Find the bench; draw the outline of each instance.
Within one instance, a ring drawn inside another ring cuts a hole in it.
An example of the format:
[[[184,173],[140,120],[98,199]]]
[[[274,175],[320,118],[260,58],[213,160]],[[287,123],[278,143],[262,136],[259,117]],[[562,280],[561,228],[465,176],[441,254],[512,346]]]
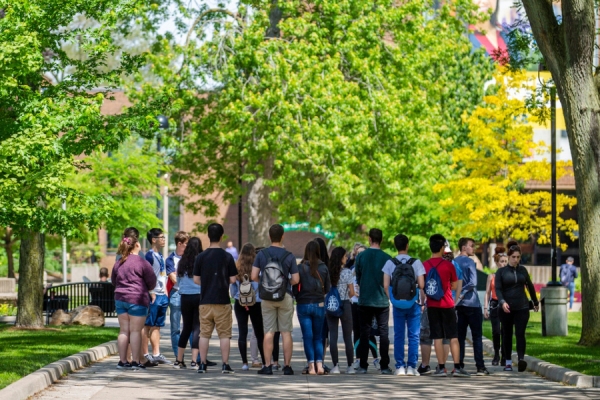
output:
[[[16,306],[17,304],[18,295],[16,291],[16,278],[0,278],[0,304],[10,304]]]

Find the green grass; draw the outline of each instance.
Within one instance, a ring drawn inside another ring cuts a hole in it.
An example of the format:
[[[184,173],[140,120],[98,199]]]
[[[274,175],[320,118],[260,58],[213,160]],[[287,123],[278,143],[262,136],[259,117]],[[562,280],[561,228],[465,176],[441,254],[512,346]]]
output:
[[[82,326],[68,326],[36,330],[17,330],[11,325],[0,323],[0,389],[5,387],[23,377],[50,363],[103,343],[116,339],[118,334],[118,328],[98,328]]]
[[[572,312],[568,313],[568,336],[564,337],[543,337],[541,334],[541,313],[537,313],[531,312],[530,319],[526,332],[526,337],[527,343],[526,354],[588,375],[600,376],[600,346],[590,347],[581,346],[577,344],[579,340],[581,332],[581,312]],[[484,321],[483,333],[488,339],[492,339],[491,324],[489,321]],[[516,351],[516,343],[513,336],[513,351]]]

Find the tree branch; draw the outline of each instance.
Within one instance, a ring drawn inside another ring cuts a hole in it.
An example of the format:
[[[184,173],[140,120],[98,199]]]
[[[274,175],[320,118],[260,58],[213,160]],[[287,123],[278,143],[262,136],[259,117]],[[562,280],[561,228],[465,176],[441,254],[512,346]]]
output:
[[[207,10],[203,12],[195,19],[190,28],[186,36],[185,47],[187,47],[189,43],[191,36],[195,29],[197,24],[201,22],[203,18],[210,14],[215,13],[219,13],[226,14],[230,16],[236,20],[243,28],[245,22],[240,18],[239,14],[233,12],[226,9],[217,8],[213,8]]]

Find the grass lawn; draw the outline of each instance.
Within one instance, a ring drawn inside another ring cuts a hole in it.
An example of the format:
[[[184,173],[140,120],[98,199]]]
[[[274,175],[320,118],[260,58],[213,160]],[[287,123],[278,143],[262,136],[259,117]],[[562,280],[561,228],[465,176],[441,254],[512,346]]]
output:
[[[581,332],[581,323],[582,314],[579,312],[572,312],[568,313],[568,336],[564,337],[543,337],[541,334],[541,313],[531,312],[526,334],[527,343],[526,354],[588,375],[600,376],[600,346],[592,347],[585,347],[577,344],[579,340]],[[492,336],[491,329],[491,323],[485,320],[483,328],[483,333],[485,337],[491,340]],[[513,336],[513,352],[516,351],[516,343]]]
[[[58,327],[36,330],[17,330],[11,325],[0,323],[0,389],[5,387],[23,377],[50,363],[95,346],[116,339],[118,334],[118,328],[98,328],[82,326],[70,326]]]

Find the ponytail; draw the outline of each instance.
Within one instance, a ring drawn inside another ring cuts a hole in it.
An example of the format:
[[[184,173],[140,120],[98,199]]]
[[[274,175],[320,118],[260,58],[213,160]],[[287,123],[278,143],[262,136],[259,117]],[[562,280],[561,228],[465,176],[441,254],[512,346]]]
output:
[[[126,261],[128,257],[133,251],[135,247],[138,242],[138,238],[134,235],[126,231],[119,245],[117,250],[117,254],[121,255],[121,259],[119,261],[119,265],[122,265]]]

